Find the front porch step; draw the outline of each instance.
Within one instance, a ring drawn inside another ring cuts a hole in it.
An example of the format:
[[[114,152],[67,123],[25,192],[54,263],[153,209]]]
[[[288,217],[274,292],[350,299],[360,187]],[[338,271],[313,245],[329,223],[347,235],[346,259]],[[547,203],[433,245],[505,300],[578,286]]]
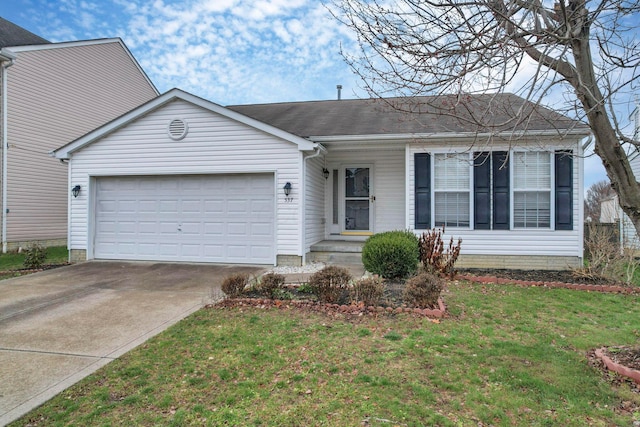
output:
[[[310,251],[313,252],[329,252],[352,253],[361,253],[364,242],[356,241],[340,241],[324,240],[311,246]]]
[[[361,253],[327,252],[311,252],[307,254],[307,262],[322,262],[326,264],[361,264],[362,262]]]
[[[364,242],[358,241],[336,241],[326,240],[317,243],[311,246],[310,251],[307,255],[307,262],[322,262],[328,264],[362,264],[361,253]]]

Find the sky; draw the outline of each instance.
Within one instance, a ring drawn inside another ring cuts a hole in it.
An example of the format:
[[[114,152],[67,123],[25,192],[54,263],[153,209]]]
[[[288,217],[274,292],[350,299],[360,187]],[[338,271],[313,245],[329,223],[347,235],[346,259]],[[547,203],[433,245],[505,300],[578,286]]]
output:
[[[52,42],[118,37],[122,39],[161,93],[176,87],[222,105],[337,99],[337,84],[342,85],[342,98],[358,98],[367,96],[358,77],[352,72],[340,53],[341,49],[352,51],[356,48],[355,35],[332,16],[320,0],[3,0],[0,4],[0,16]],[[585,157],[585,192],[592,183],[607,179],[601,161],[596,155]]]

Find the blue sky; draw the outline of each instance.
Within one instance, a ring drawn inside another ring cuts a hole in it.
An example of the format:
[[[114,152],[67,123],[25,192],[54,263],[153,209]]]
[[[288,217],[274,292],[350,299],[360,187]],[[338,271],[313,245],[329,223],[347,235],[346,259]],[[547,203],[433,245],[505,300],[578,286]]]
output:
[[[341,47],[349,51],[355,47],[355,36],[332,17],[319,0],[56,0],[5,0],[0,2],[1,16],[52,42],[117,37],[121,37],[161,93],[177,87],[222,105],[336,99],[336,84],[343,85],[343,98],[365,97],[358,79],[349,68],[340,54]],[[600,159],[593,155],[585,158],[585,190],[593,183],[606,178]]]

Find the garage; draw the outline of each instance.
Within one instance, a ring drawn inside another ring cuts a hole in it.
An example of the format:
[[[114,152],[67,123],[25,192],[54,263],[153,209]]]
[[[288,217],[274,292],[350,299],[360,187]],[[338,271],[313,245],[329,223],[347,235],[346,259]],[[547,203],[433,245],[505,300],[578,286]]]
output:
[[[275,260],[275,206],[274,175],[270,173],[252,173],[248,174],[95,177],[95,219],[94,258],[99,259],[112,259],[257,264],[273,264]]]

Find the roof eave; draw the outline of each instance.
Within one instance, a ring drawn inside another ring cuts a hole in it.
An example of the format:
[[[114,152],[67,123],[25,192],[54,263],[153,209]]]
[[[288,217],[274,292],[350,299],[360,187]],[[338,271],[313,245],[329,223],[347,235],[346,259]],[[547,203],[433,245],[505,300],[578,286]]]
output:
[[[509,139],[527,136],[555,137],[559,136],[568,137],[576,137],[581,138],[589,136],[592,132],[587,129],[576,129],[564,131],[563,130],[544,130],[509,132],[446,132],[424,133],[389,134],[349,135],[315,136],[307,137],[312,141],[319,143],[346,142],[354,142],[365,141],[370,142],[403,141],[457,139],[483,138],[496,137]]]

